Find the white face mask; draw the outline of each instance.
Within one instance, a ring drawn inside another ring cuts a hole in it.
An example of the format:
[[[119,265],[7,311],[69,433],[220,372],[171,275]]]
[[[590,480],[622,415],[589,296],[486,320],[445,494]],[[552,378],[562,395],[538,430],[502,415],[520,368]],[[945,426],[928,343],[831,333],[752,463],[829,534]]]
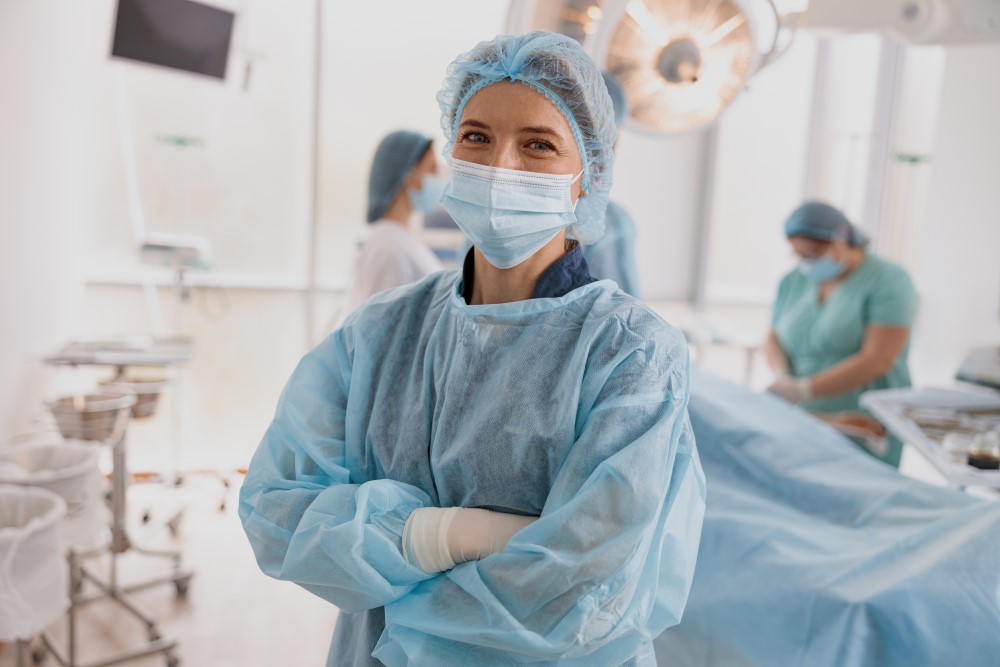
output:
[[[498,268],[510,268],[523,262],[555,237],[560,230],[576,222],[570,186],[583,174],[557,175],[485,166],[452,158],[451,177],[441,201],[443,207],[489,262]]]
[[[445,181],[435,174],[428,173],[423,176],[421,182],[421,189],[417,191],[410,191],[408,194],[409,201],[413,209],[425,214],[434,210],[439,206],[439,202],[445,188]]]
[[[824,282],[832,280],[843,274],[847,267],[845,263],[840,261],[835,260],[827,255],[814,259],[802,259],[799,263],[799,271],[808,278],[817,282]]]

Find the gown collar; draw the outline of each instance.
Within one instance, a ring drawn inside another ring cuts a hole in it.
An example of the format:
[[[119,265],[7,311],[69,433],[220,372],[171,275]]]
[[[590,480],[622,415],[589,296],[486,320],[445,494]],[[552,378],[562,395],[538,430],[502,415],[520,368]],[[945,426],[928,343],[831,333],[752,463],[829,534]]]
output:
[[[539,278],[532,295],[531,299],[559,298],[578,288],[597,281],[590,272],[580,244],[574,241],[572,248],[544,271]],[[461,286],[461,294],[467,305],[470,301],[474,283],[474,250],[470,248],[463,263]]]

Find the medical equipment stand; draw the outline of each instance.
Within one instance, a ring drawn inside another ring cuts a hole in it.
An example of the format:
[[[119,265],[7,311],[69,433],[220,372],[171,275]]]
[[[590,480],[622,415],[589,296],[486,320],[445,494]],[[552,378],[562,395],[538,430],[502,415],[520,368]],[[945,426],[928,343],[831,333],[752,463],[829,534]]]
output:
[[[118,408],[111,434],[105,442],[111,446],[113,459],[111,501],[112,519],[110,544],[87,552],[68,551],[70,608],[67,613],[68,649],[65,655],[48,632],[42,635],[42,645],[32,656],[38,663],[48,651],[62,667],[105,667],[163,652],[168,667],[175,667],[181,663],[176,654],[177,641],[162,637],[155,620],[130,600],[129,595],[134,592],[162,584],[173,583],[178,595],[185,596],[194,572],[181,567],[181,553],[176,550],[156,550],[140,546],[131,539],[126,526],[126,500],[128,481],[126,432],[134,397],[131,402],[125,402]],[[143,645],[114,654],[98,661],[81,664],[76,656],[76,612],[80,607],[109,597],[146,626],[148,641]],[[98,350],[75,348],[71,345],[58,354],[47,359],[51,364],[66,364],[116,365],[121,376],[128,365],[165,365],[187,361],[189,349],[166,351]],[[117,557],[130,550],[143,555],[170,559],[174,566],[171,574],[124,586],[118,580]],[[110,556],[109,576],[105,580],[82,562],[106,553]],[[83,585],[87,580],[99,589],[97,593],[83,594]],[[162,523],[173,530],[179,518],[179,512]],[[158,532],[160,525],[146,532]]]

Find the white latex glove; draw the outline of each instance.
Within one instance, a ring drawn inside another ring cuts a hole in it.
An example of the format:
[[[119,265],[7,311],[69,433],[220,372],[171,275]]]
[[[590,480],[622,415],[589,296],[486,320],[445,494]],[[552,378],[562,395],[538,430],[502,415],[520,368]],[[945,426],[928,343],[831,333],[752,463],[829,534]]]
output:
[[[451,557],[447,542],[449,528],[459,508],[443,508],[429,507],[412,510],[403,528],[402,542],[404,557],[407,562],[416,565],[428,573],[444,571],[457,565],[455,560]]]
[[[470,508],[430,508],[415,509],[408,518],[403,530],[403,547],[405,560],[429,573],[447,570],[462,562],[481,559],[502,550],[511,537],[522,528],[535,521],[537,517],[523,516]]]
[[[799,378],[787,376],[780,376],[768,387],[768,391],[782,398],[791,403],[797,404],[812,398],[812,392],[810,379],[806,377]]]
[[[489,555],[503,550],[510,538],[521,529],[537,520],[537,517],[511,514],[480,509],[459,508],[450,526],[447,541],[450,554],[456,563],[482,559]]]

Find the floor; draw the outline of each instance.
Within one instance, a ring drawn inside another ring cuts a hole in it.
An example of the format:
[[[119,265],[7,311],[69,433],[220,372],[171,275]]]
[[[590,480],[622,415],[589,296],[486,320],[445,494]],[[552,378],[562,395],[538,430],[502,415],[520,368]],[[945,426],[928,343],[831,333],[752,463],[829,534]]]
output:
[[[177,491],[154,484],[134,485],[129,501],[136,512],[147,506],[162,508],[182,501],[186,509],[175,544],[183,548],[187,564],[197,572],[185,599],[177,596],[172,586],[164,585],[134,594],[134,600],[161,622],[161,632],[180,641],[178,654],[183,667],[323,666],[338,611],[331,605],[292,584],[271,580],[259,571],[236,514],[236,489],[228,491],[226,511],[219,511],[222,487],[214,479],[204,478],[190,481],[190,486]],[[111,602],[102,601],[85,608],[79,616],[80,655],[83,664],[140,643],[146,638],[142,625]],[[122,580],[133,581],[165,570],[163,561],[128,553],[121,561]],[[122,663],[135,667],[160,667],[167,663],[162,656],[153,656]],[[0,654],[0,667],[12,667],[15,663],[11,646]],[[64,622],[59,622],[51,628],[58,642],[64,642]],[[172,541],[165,530],[156,546],[169,546]],[[50,657],[44,664],[57,665]]]

